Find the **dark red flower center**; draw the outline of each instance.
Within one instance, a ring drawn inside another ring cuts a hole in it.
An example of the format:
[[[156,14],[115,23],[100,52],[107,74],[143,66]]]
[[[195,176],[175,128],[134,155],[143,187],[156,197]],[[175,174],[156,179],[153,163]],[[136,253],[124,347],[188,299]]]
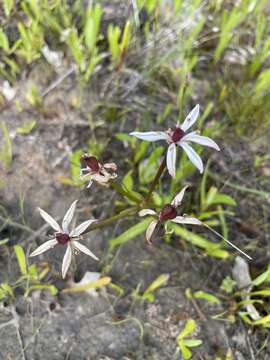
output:
[[[98,172],[100,168],[99,162],[98,161],[96,157],[88,155],[89,154],[86,154],[82,156],[82,159],[89,168],[94,172]]]
[[[174,219],[177,215],[177,214],[176,210],[174,206],[170,204],[166,204],[162,209],[159,214],[159,220],[162,222],[167,220]]]
[[[171,137],[172,141],[175,143],[176,143],[182,139],[182,138],[185,134],[185,133],[180,127],[176,127],[173,131]]]
[[[55,234],[56,240],[57,240],[59,244],[63,245],[67,244],[70,240],[70,236],[68,234],[64,233],[57,233]]]

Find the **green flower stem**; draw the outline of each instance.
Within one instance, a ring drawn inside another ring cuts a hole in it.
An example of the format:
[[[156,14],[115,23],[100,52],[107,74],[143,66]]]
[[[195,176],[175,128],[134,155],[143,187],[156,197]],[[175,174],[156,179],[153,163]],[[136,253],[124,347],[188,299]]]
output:
[[[138,212],[139,208],[138,206],[134,206],[124,210],[118,214],[113,216],[109,218],[98,222],[91,225],[90,226],[87,230],[85,230],[83,234],[87,233],[94,230],[101,228],[107,225],[109,225],[115,222],[116,221],[126,217],[129,216],[133,215]]]
[[[166,156],[164,156],[164,158],[158,170],[154,179],[146,196],[143,203],[144,205],[148,203],[151,199],[152,194],[155,188],[158,183],[161,176],[163,172],[166,167]]]

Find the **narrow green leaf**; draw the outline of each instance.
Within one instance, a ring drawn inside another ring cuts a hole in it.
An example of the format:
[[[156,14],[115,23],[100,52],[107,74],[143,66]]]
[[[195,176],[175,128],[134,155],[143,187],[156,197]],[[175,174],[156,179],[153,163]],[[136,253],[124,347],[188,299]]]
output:
[[[196,324],[195,320],[191,319],[188,319],[183,330],[182,330],[178,336],[178,339],[182,339],[193,333],[196,328]]]
[[[169,274],[161,274],[151,283],[145,291],[143,295],[143,297],[146,297],[153,292],[159,288],[167,283],[169,278]]]
[[[80,162],[81,156],[83,153],[83,151],[81,150],[75,150],[70,156],[70,161],[71,177],[74,185],[77,186],[81,186],[83,182],[80,178],[80,174],[81,164]]]
[[[195,298],[207,300],[208,302],[218,304],[220,303],[219,299],[215,296],[206,292],[202,291],[198,291],[193,294]]]
[[[171,225],[177,235],[181,236],[182,238],[196,246],[200,247],[206,251],[208,255],[219,258],[226,258],[230,255],[227,251],[222,249],[222,244],[218,243],[216,244],[211,242],[199,235],[187,230],[182,227],[178,225],[172,224],[174,225]]]
[[[9,17],[13,7],[14,7],[15,3],[15,0],[3,0],[3,4],[4,10],[6,17]]]
[[[120,46],[121,52],[122,53],[126,50],[129,44],[130,38],[130,23],[128,20],[127,23],[125,25],[121,42]]]
[[[0,246],[3,245],[7,244],[9,242],[9,238],[4,238],[6,239],[1,239],[0,242]]]
[[[264,317],[257,320],[252,323],[254,325],[264,325],[270,322],[270,315],[268,315]]]
[[[91,52],[94,50],[98,37],[99,30],[102,13],[102,9],[100,5],[96,4],[94,7],[90,6],[87,11],[86,16],[86,20],[84,32],[85,39],[85,43],[87,47],[90,51]]]
[[[16,128],[16,132],[21,134],[25,134],[25,135],[30,133],[36,126],[36,121],[32,120],[34,121],[29,121],[27,122],[21,127]]]
[[[204,205],[203,203],[203,208],[205,209],[212,205],[212,202],[216,195],[218,190],[217,189],[217,188],[212,186],[209,190],[206,196],[206,199]]]
[[[133,189],[133,185],[132,170],[130,170],[124,177],[122,181],[122,183],[126,189],[131,191]]]
[[[146,152],[146,151],[148,148],[150,144],[149,142],[143,141],[142,142],[141,141],[137,147],[136,147],[134,159],[135,163],[138,163],[142,158]]]
[[[134,139],[133,137],[125,133],[119,133],[115,134],[115,137],[119,140],[125,142],[127,142],[132,143]]]
[[[0,160],[2,160],[5,164],[6,166],[10,166],[12,162],[12,144],[8,129],[4,121],[3,123],[2,121],[1,126],[3,135],[4,143],[2,148],[0,151]]]
[[[122,245],[132,239],[138,236],[144,232],[152,220],[153,219],[146,219],[133,226],[117,237],[109,241],[110,246],[110,250],[112,250],[117,246]]]
[[[266,289],[255,291],[250,292],[250,295],[253,296],[270,296],[270,288],[266,288]]]
[[[182,339],[179,343],[179,347],[184,359],[184,360],[188,360],[192,357],[192,353],[191,352],[188,348],[189,347],[186,347]]]
[[[22,274],[23,275],[27,275],[27,267],[25,254],[23,249],[20,245],[16,245],[15,244],[14,249],[17,259],[20,270]]]
[[[198,339],[184,339],[182,340],[184,344],[188,347],[197,347],[201,345],[202,344],[202,340]]]
[[[252,281],[253,285],[258,286],[266,282],[269,282],[270,280],[270,267],[269,265],[268,269],[261,274],[256,278]]]
[[[236,206],[237,205],[235,200],[230,196],[225,194],[217,193],[212,199],[211,204],[223,204],[232,206]]]
[[[114,62],[118,61],[120,54],[119,40],[121,32],[121,29],[117,26],[112,25],[114,24],[109,24],[108,30],[107,31],[107,35],[109,43],[109,46],[111,54],[112,59]]]
[[[8,52],[9,50],[9,42],[7,37],[3,30],[0,27],[0,49],[1,47],[4,51]]]
[[[98,280],[88,282],[82,285],[78,285],[70,288],[66,288],[62,290],[63,293],[67,293],[82,292],[92,289],[97,289],[107,285],[110,284],[111,280],[111,278],[109,277],[103,277],[99,279],[96,279]]]
[[[30,286],[26,292],[25,291],[24,297],[26,297],[30,294],[29,293],[35,290],[49,290],[51,292],[52,296],[54,296],[58,293],[58,289],[53,285],[49,285],[45,284],[44,285],[40,284],[36,285],[34,285]]]
[[[164,148],[160,146],[156,148],[155,148],[153,152],[151,154],[149,158],[139,163],[139,176],[141,184],[147,184],[151,182],[154,178],[156,173],[159,166],[159,159],[163,152],[164,152]]]

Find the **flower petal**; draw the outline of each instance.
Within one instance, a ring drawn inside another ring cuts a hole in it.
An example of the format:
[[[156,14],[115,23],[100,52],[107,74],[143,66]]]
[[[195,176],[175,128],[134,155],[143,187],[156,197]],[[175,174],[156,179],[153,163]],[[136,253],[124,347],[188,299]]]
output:
[[[82,168],[80,171],[80,177],[84,176],[89,174],[89,168]]]
[[[200,144],[200,145],[207,146],[213,148],[218,151],[220,151],[220,149],[219,147],[211,138],[190,133],[190,134],[185,135],[180,141],[189,141]]]
[[[199,113],[199,104],[197,104],[190,112],[185,119],[181,127],[181,129],[185,132],[195,123],[198,117]]]
[[[181,142],[179,145],[181,146],[186,153],[191,162],[197,167],[201,174],[202,172],[203,174],[203,165],[202,161],[200,157],[189,144],[185,142]]]
[[[63,279],[64,279],[69,268],[71,263],[72,257],[72,249],[70,245],[68,245],[63,259],[62,268],[62,275]]]
[[[87,189],[90,188],[93,183],[92,179],[91,179],[88,184],[87,187]]]
[[[183,224],[200,225],[203,225],[203,223],[199,220],[197,218],[182,216],[178,216],[170,221],[173,221],[171,222]]]
[[[100,184],[101,185],[107,185],[109,181],[114,177],[110,174],[109,174],[104,168],[102,176],[100,173],[94,174],[92,176],[92,180],[93,180]]]
[[[148,243],[151,243],[151,240],[152,236],[157,224],[159,223],[157,222],[159,221],[155,220],[151,222],[148,227],[146,231],[146,239]]]
[[[53,217],[47,213],[47,212],[40,208],[38,208],[39,211],[41,216],[53,229],[57,231],[62,232],[62,230],[58,223],[57,223],[55,219],[51,218]]]
[[[72,242],[75,248],[80,251],[96,260],[99,260],[87,247],[81,244],[81,243],[77,241],[74,241]]]
[[[148,215],[157,215],[157,214],[154,210],[150,209],[143,209],[139,212],[139,216],[142,217]]]
[[[112,171],[115,172],[117,171],[117,165],[114,163],[105,163],[103,166],[104,168]]]
[[[56,239],[52,239],[47,241],[41,245],[28,256],[33,257],[41,254],[45,252],[54,247],[58,243]]]
[[[62,224],[62,228],[64,232],[68,233],[69,231],[69,225],[72,220],[72,219],[74,215],[74,211],[75,211],[78,200],[75,200],[71,205],[69,209],[67,211],[63,219]]]
[[[176,161],[176,147],[175,143],[171,143],[167,151],[167,160],[166,158],[167,163],[167,167],[169,174],[173,177],[177,176],[176,175],[175,165]]]
[[[128,135],[132,135],[139,139],[147,141],[151,141],[166,140],[168,139],[168,135],[164,132],[160,131],[160,132],[151,131],[149,132],[132,132]]]
[[[184,196],[185,192],[188,187],[189,186],[186,186],[176,195],[171,203],[171,205],[175,206],[173,207],[178,207],[181,203]]]
[[[79,225],[74,229],[70,232],[70,236],[72,237],[76,237],[81,235],[91,224],[98,221],[99,220],[93,219],[92,220],[88,220],[84,222]]]

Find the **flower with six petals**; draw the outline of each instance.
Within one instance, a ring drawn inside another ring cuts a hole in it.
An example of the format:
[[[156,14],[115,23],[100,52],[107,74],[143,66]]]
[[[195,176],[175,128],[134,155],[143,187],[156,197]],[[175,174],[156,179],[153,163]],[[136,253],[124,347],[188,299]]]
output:
[[[176,124],[175,128],[170,128],[167,132],[161,131],[139,132],[131,132],[130,134],[142,140],[154,142],[160,140],[165,140],[169,145],[167,152],[166,158],[167,168],[169,173],[172,177],[176,177],[176,171],[175,167],[176,161],[176,153],[177,145],[183,149],[190,160],[198,169],[202,174],[203,170],[203,163],[200,157],[194,150],[190,145],[189,142],[195,143],[213,148],[218,151],[220,150],[219,146],[211,139],[209,137],[201,136],[195,131],[188,133],[185,132],[192,127],[198,119],[199,111],[199,105],[196,105],[187,116],[184,121],[182,125]]]
[[[71,205],[64,217],[62,223],[62,227],[58,224],[56,220],[43,210],[38,208],[41,216],[55,231],[55,232],[51,239],[47,241],[31,253],[29,257],[33,257],[41,254],[54,247],[58,244],[67,245],[67,248],[63,259],[62,266],[62,277],[65,278],[66,274],[71,263],[73,250],[77,250],[80,251],[98,261],[98,259],[88,248],[76,240],[83,238],[82,237],[83,233],[92,223],[98,221],[94,219],[85,221],[76,227],[72,230],[69,230],[70,224],[73,218],[77,203],[78,200],[75,200]]]
[[[196,218],[187,216],[177,216],[177,209],[181,204],[185,192],[188,186],[186,186],[174,197],[173,201],[169,204],[164,205],[159,213],[151,209],[144,209],[139,212],[139,216],[143,217],[149,215],[156,217],[156,219],[151,222],[148,227],[146,231],[146,239],[148,243],[151,243],[151,239],[153,234],[156,227],[159,223],[163,223],[167,221],[171,221],[175,223],[182,224],[203,225],[201,221]]]

